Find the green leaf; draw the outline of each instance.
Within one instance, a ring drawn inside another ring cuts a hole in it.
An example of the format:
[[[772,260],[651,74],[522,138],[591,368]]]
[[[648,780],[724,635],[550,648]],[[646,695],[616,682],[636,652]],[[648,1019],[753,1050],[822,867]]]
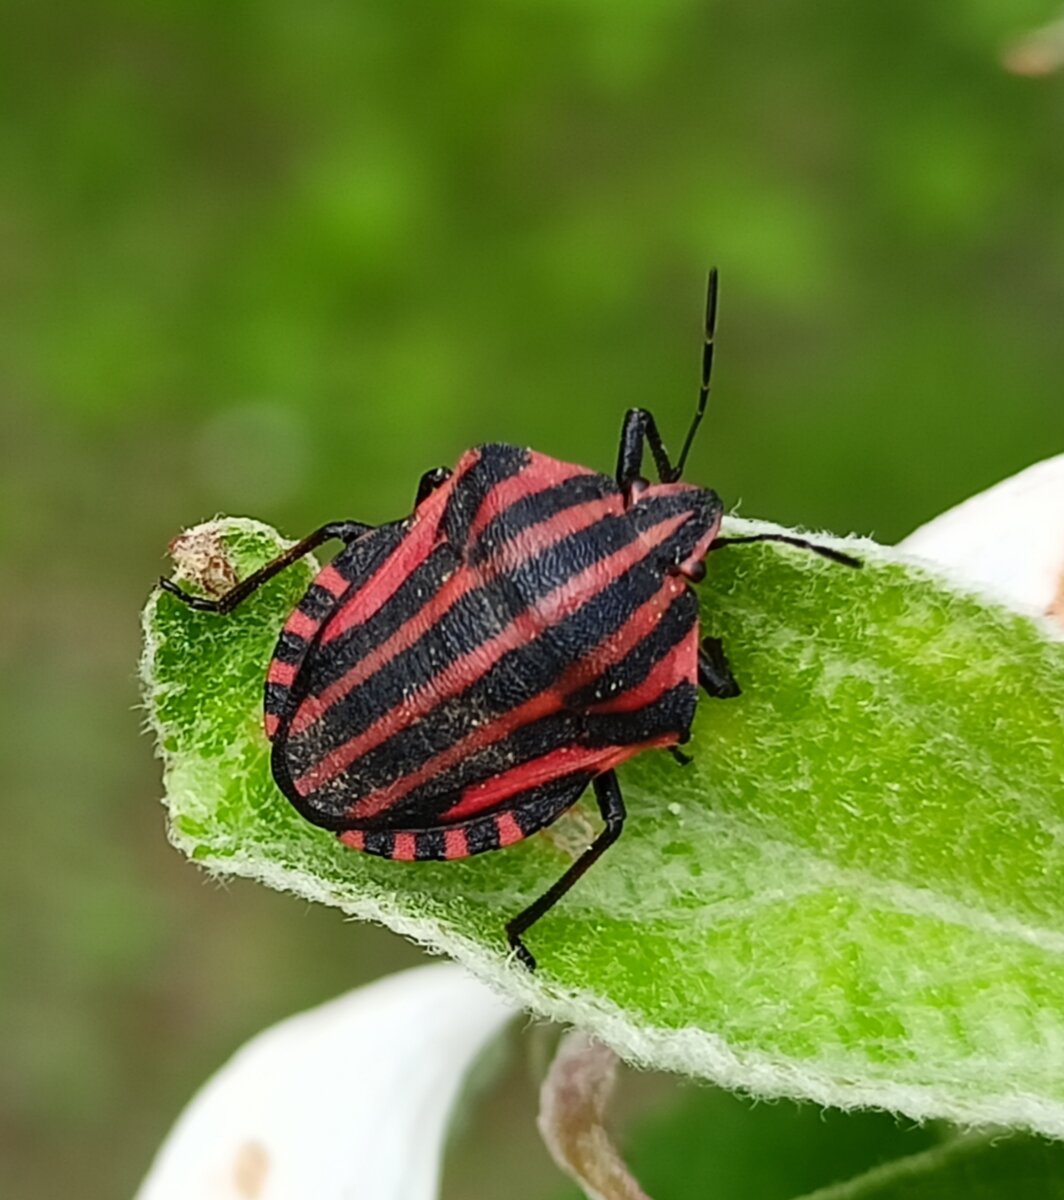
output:
[[[987,1139],[971,1137],[960,1138],[925,1152],[884,1165],[846,1183],[816,1191],[803,1200],[1003,1200],[1064,1200],[1064,1146],[1024,1137]]]
[[[625,1131],[621,1144],[624,1161],[649,1197],[673,1200],[789,1200],[830,1183],[861,1175],[880,1164],[920,1153],[939,1143],[939,1126],[928,1124],[915,1126],[884,1113],[825,1111],[812,1104],[758,1103],[703,1085],[684,1084],[663,1098],[658,1087],[652,1107],[632,1116],[632,1092],[638,1089],[630,1074],[623,1076],[619,1093],[627,1093]],[[552,1200],[582,1200],[583,1194],[574,1183],[551,1191]]]
[[[663,752],[645,752],[620,772],[630,817],[621,841],[527,937],[541,968],[533,975],[508,959],[501,926],[563,872],[578,821],[504,851],[457,863],[392,863],[352,852],[301,819],[272,784],[260,712],[262,679],[278,629],[312,574],[311,563],[292,568],[227,617],[200,614],[157,592],[145,610],[144,689],[161,744],[173,843],[211,870],[244,875],[380,922],[456,957],[533,1011],[588,1027],[626,1057],[764,1094],[1064,1133],[1064,648],[1047,626],[952,587],[870,542],[835,542],[866,560],[859,572],[794,549],[762,544],[715,553],[702,593],[704,629],[723,638],[744,695],[728,702],[702,699],[684,770]],[[270,529],[248,521],[216,525],[241,576],[286,545]],[[731,534],[774,527],[731,521]]]

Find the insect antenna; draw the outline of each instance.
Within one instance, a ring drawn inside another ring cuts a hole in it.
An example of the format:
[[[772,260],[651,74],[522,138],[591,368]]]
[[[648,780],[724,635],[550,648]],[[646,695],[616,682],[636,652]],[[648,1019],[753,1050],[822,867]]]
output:
[[[717,313],[718,291],[718,269],[714,267],[708,272],[702,363],[701,382],[696,410],[672,474],[674,480],[680,478],[695,437],[706,411],[710,389],[714,352],[714,342]]]

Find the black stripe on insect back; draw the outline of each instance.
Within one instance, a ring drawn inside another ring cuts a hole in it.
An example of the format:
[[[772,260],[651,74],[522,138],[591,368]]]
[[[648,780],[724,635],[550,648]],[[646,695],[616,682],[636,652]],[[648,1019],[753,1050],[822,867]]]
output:
[[[280,723],[303,693],[306,673],[303,667],[305,656],[318,635],[314,635],[309,639],[285,627],[280,634],[273,655],[275,662],[296,668],[296,678],[293,686],[271,680],[268,672],[265,686],[264,709],[266,716]],[[406,522],[395,522],[367,530],[347,543],[333,559],[330,566],[343,579],[360,578],[372,571],[398,543],[406,528]],[[299,611],[320,628],[331,611],[342,599],[317,583],[312,583],[297,607]]]
[[[623,517],[608,516],[594,526],[594,537],[586,530],[575,533],[460,598],[433,626],[422,631],[417,639],[346,696],[336,701],[324,719],[335,734],[326,734],[322,747],[333,746],[341,733],[350,738],[351,731],[367,727],[416,687],[428,682],[443,668],[476,648],[547,593],[565,584],[575,573],[635,542],[635,530]],[[317,693],[349,671],[383,639],[383,629],[397,629],[429,600],[426,594],[415,608],[408,600],[427,590],[430,577],[416,570],[410,595],[405,583],[372,621],[320,647],[308,669],[307,688]]]
[[[522,793],[482,813],[450,824],[461,827],[465,835],[465,857],[497,850],[503,845],[499,832],[498,813],[504,812],[526,837],[550,824],[575,803],[590,782],[591,776],[588,772],[579,772]],[[364,831],[363,851],[387,857],[394,857],[397,836],[402,833],[414,834],[414,860],[445,860],[449,858],[447,842],[447,824],[425,829],[410,827],[374,826]],[[457,795],[448,799],[456,802],[461,798]]]
[[[312,665],[312,678],[307,680],[310,690],[320,692],[356,666],[368,654],[384,642],[435,598],[442,584],[453,574],[460,564],[452,547],[445,543],[436,546],[403,581],[386,603],[360,623],[320,647]]]
[[[495,777],[506,771],[576,742],[582,733],[582,722],[570,713],[560,712],[520,726],[505,737],[469,755],[449,769],[440,773],[374,817],[374,825],[397,829],[422,827],[438,823],[443,813],[452,806],[467,787]],[[306,800],[319,804],[326,796],[335,797],[332,781]]]
[[[388,783],[417,768],[429,758],[444,751],[466,735],[489,715],[495,721],[550,688],[580,655],[623,626],[633,608],[648,600],[660,586],[659,578],[640,564],[625,573],[555,626],[503,655],[481,678],[451,698],[440,701],[416,723],[400,730],[349,768],[350,773]],[[318,743],[331,749],[350,737],[350,726],[343,723],[342,713],[327,715],[328,742]],[[401,690],[391,692],[387,698],[400,697]]]
[[[545,490],[524,496],[490,519],[467,552],[468,560],[475,565],[482,563],[519,533],[565,511],[619,492],[612,480],[605,476],[594,474],[586,474],[573,477]]]
[[[558,713],[521,726],[503,739],[476,752],[374,817],[374,824],[393,829],[416,828],[438,823],[464,789],[561,749],[576,745],[593,748],[634,745],[668,735],[685,733],[693,717],[697,694],[694,684],[678,684],[650,704],[635,712],[601,715]],[[305,798],[313,805],[321,804],[322,794]],[[504,807],[512,807],[512,798]]]
[[[597,680],[568,696],[568,703],[575,708],[587,708],[606,701],[616,699],[641,684],[653,668],[681,643],[698,619],[698,601],[694,594],[685,588],[675,598],[652,630],[627,653],[624,658],[610,666]]]
[[[264,688],[264,709],[265,713],[280,717],[290,696],[290,688],[286,685],[268,681]]]
[[[326,617],[337,604],[337,598],[332,592],[313,582],[298,604],[299,610],[312,620],[319,621]]]
[[[358,774],[389,782],[450,745],[467,731],[470,723],[489,711],[494,717],[542,692],[587,649],[624,624],[635,607],[649,599],[660,587],[660,576],[641,560],[560,622],[502,656],[482,678],[453,699],[439,703],[429,714],[353,764]],[[344,697],[334,702],[318,722],[290,740],[294,774],[301,774],[324,756],[388,713],[417,688],[430,685],[440,670],[460,656],[472,651],[500,626],[499,612],[508,608],[511,618],[524,610],[525,602],[503,594],[504,582],[497,578],[462,599],[423,636]],[[541,556],[505,578],[508,592],[516,576],[534,577]],[[617,548],[607,539],[606,552]]]
[[[498,850],[502,844],[499,834],[498,816],[502,813],[519,828],[524,836],[529,836],[555,821],[560,815],[575,804],[589,783],[592,776],[587,772],[577,772],[513,796],[491,809],[459,823],[465,833],[468,856]],[[417,858],[429,858],[435,843],[428,843],[423,850],[421,840],[428,837],[428,833],[417,833]],[[445,824],[438,831],[445,847]]]
[[[298,663],[306,653],[307,647],[306,639],[285,629],[280,635],[272,657],[283,663],[290,664]]]
[[[693,683],[683,682],[675,685],[650,704],[630,712],[603,714],[587,714],[584,719],[584,740],[586,745],[607,747],[617,745],[630,745],[655,739],[669,733],[686,735],[693,720],[698,696],[697,688]]]
[[[530,463],[530,451],[504,444],[488,444],[478,448],[478,457],[469,468],[454,478],[451,493],[440,525],[452,545],[460,547],[465,545],[470,527],[490,491],[503,480],[516,475]]]

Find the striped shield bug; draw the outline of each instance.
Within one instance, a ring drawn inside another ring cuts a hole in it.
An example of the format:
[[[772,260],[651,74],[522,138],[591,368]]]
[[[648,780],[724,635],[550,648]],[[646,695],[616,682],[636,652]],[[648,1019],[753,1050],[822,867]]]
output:
[[[717,271],[709,274],[698,407],[674,464],[649,411],[633,408],[624,417],[616,471],[612,477],[515,446],[489,443],[465,452],[454,469],[432,469],[421,478],[411,515],[376,527],[353,521],[326,524],[214,600],[194,596],[165,579],[162,588],[199,611],[227,614],[265,582],[331,538],[343,547],[313,582],[281,631],[265,682],[265,732],[271,743],[271,770],[278,787],[308,821],[332,831],[350,848],[397,860],[454,860],[510,846],[553,823],[591,786],[605,826],[555,883],[505,926],[509,944],[526,967],[536,964],[522,937],[620,836],[626,815],[615,768],[644,749],[663,748],[685,761],[677,747],[689,739],[699,688],[718,699],[740,695],[718,639],[699,639],[699,607],[691,584],[703,579],[707,554],[729,544],[773,540],[803,547],[850,566],[861,564],[838,551],[784,535],[719,536],[724,505],[714,491],[679,481],[709,396],[717,302]],[[646,447],[656,466],[657,484],[641,474]]]

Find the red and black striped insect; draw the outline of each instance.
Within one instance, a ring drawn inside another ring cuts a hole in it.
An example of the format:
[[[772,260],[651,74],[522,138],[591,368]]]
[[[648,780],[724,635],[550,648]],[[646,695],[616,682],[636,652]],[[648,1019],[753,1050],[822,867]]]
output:
[[[837,551],[780,535],[721,538],[722,501],[710,490],[679,481],[709,395],[717,296],[715,270],[709,279],[701,386],[695,415],[674,465],[649,411],[634,408],[625,416],[614,478],[511,445],[487,444],[464,453],[454,470],[436,469],[422,477],[411,516],[375,528],[355,521],[326,524],[214,601],[192,596],[168,580],[161,586],[198,611],[227,613],[273,576],[330,538],[344,546],[315,579],[282,630],[265,679],[265,726],[276,784],[303,816],[355,849],[398,860],[456,859],[512,845],[555,821],[592,785],[605,828],[554,884],[505,926],[509,944],[528,967],[536,964],[521,937],[620,836],[626,815],[615,767],[649,748],[675,749],[689,739],[699,686],[714,698],[740,694],[717,639],[699,640],[699,605],[690,584],[703,578],[707,553],[737,542],[774,540],[802,546],[852,566],[858,563]],[[650,484],[641,474],[645,446],[649,447],[660,481]]]

